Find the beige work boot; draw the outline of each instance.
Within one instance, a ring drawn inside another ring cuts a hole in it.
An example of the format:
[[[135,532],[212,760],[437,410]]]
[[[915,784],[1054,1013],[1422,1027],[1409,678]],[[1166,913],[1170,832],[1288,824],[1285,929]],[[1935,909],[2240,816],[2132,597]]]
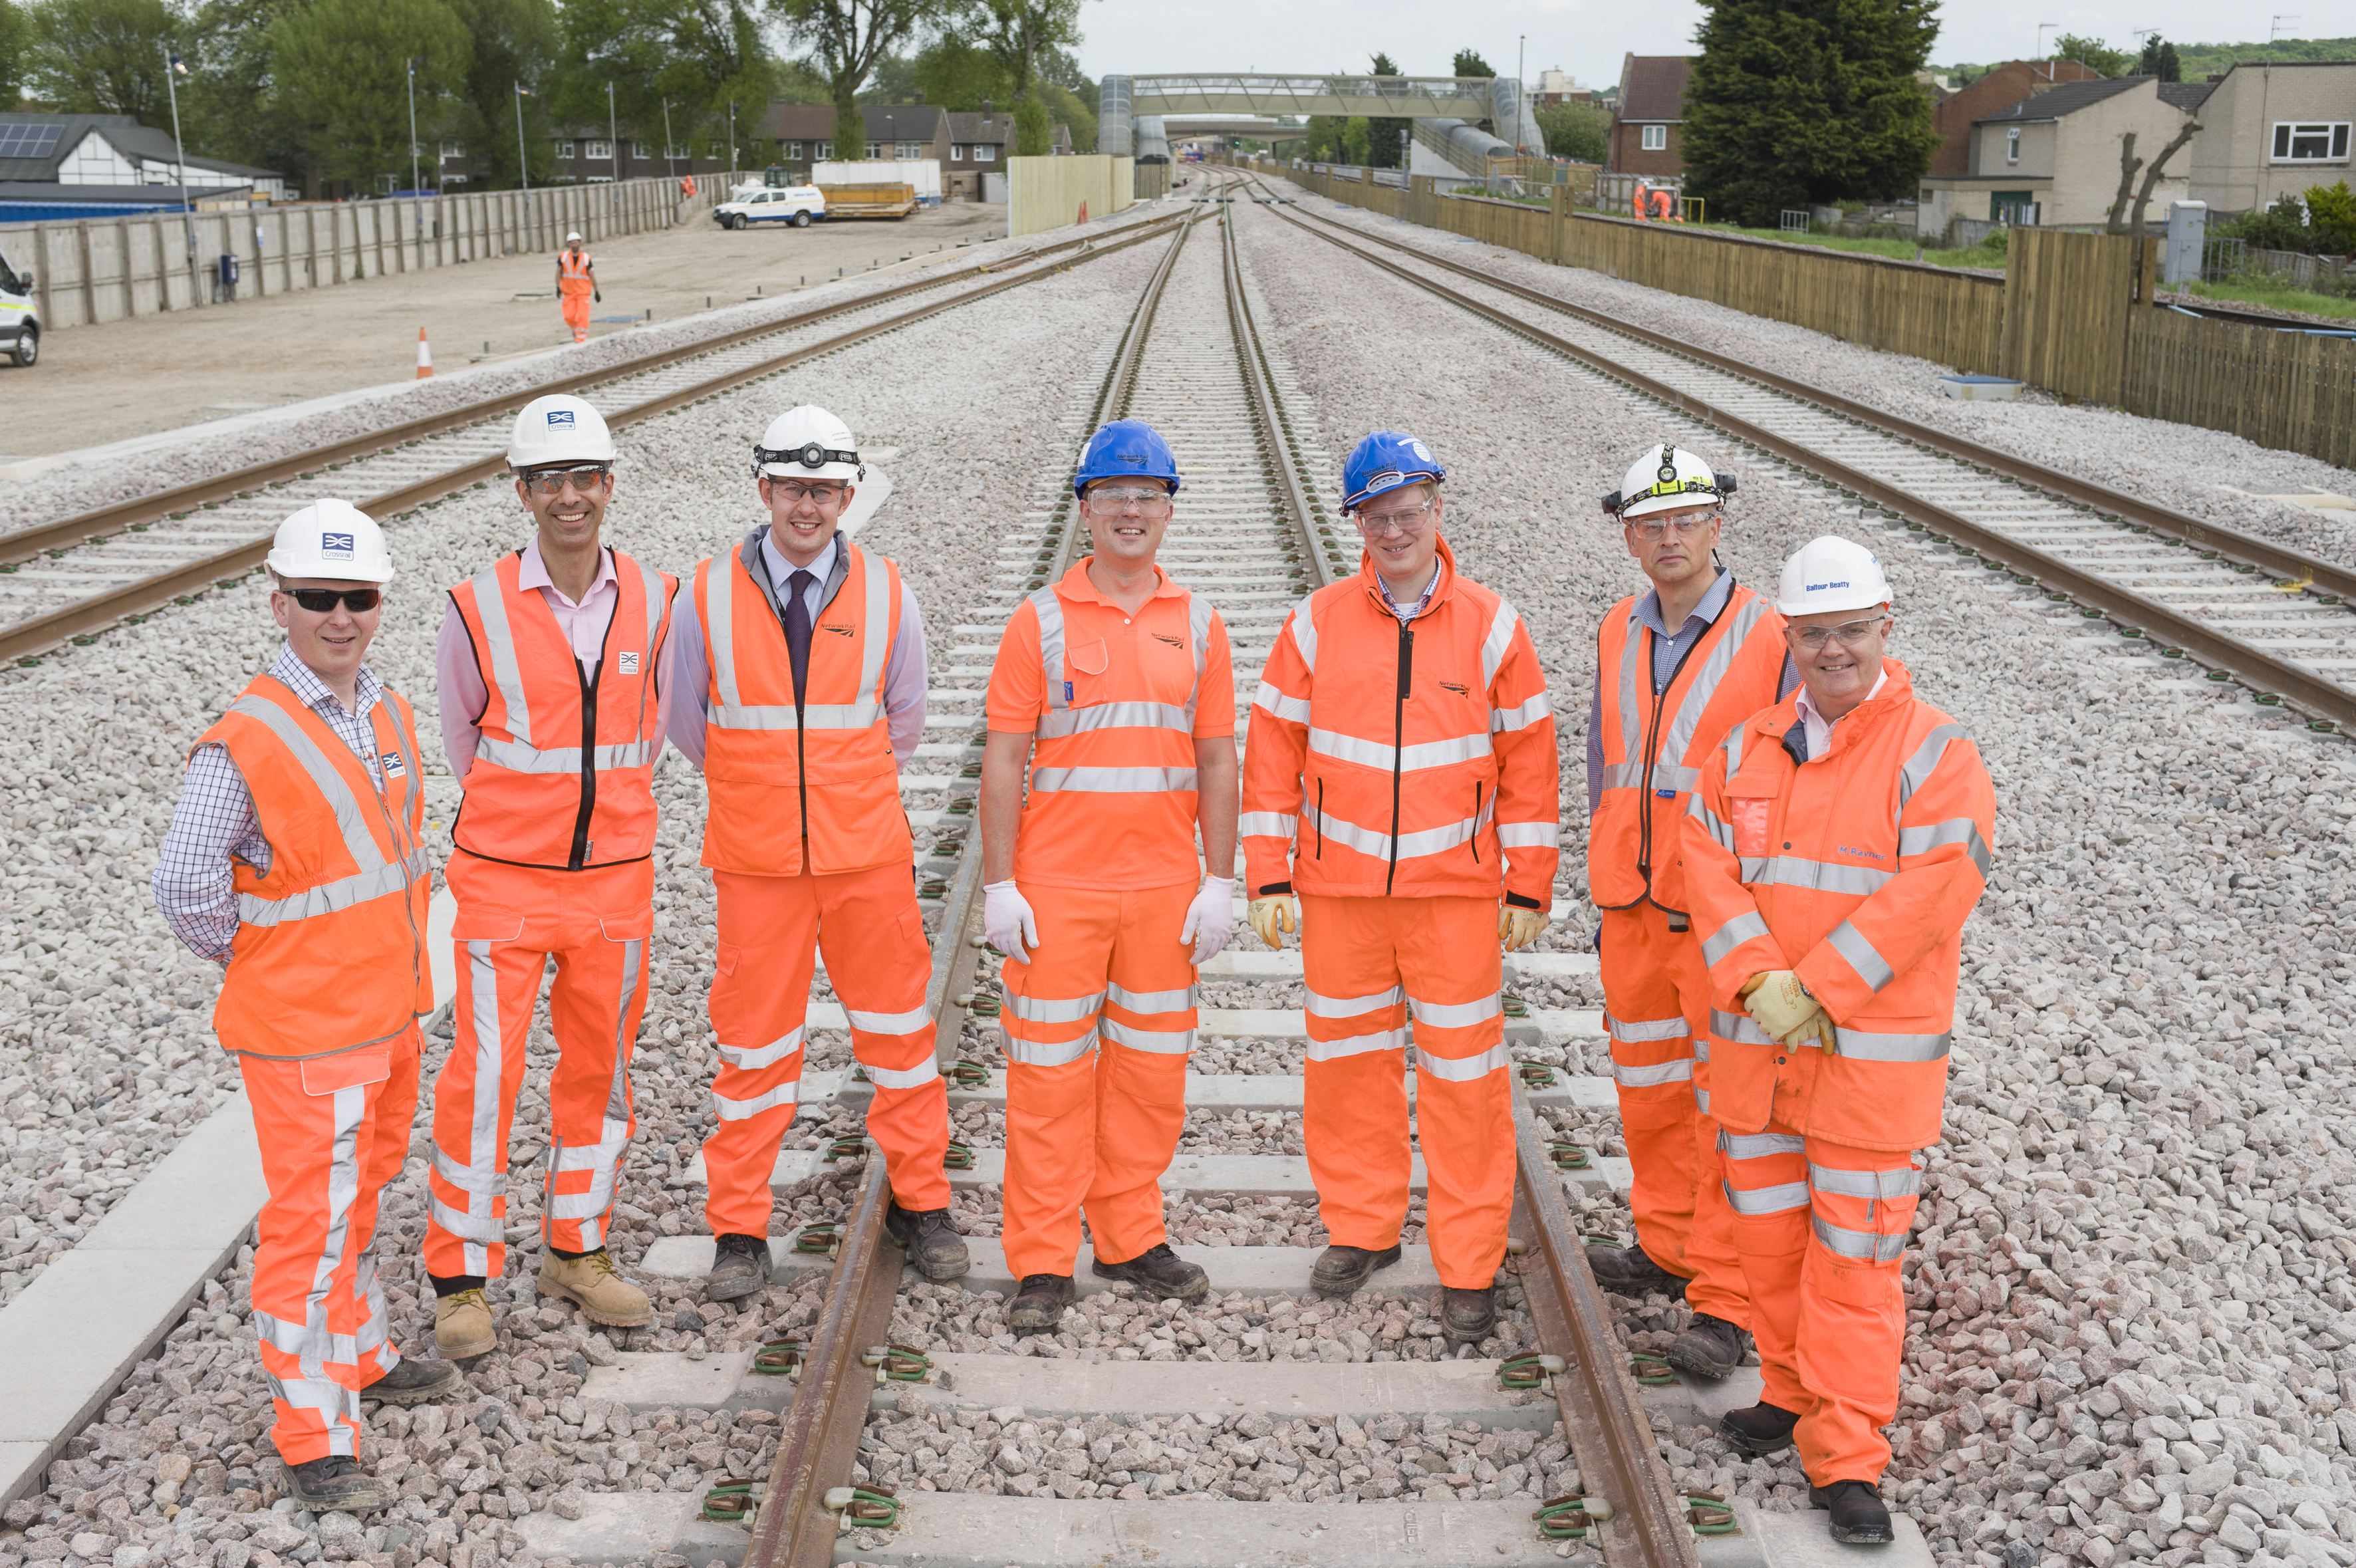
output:
[[[593,1324],[628,1328],[641,1327],[652,1323],[653,1316],[649,1295],[620,1276],[607,1251],[601,1249],[576,1259],[565,1259],[544,1251],[536,1281],[540,1294],[570,1300],[579,1306]]]
[[[472,1359],[488,1353],[497,1347],[493,1316],[483,1290],[476,1287],[435,1299],[434,1340],[443,1357],[453,1361]]]

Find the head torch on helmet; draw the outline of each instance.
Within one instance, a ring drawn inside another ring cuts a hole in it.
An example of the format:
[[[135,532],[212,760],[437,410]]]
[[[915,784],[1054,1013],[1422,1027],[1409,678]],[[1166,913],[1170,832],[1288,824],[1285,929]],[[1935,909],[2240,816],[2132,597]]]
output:
[[[829,448],[812,440],[798,447],[776,449],[755,446],[752,461],[752,472],[755,478],[774,477],[769,473],[770,466],[798,465],[806,470],[818,470],[830,464],[842,464],[855,467],[858,480],[865,480],[865,472],[856,451]]]

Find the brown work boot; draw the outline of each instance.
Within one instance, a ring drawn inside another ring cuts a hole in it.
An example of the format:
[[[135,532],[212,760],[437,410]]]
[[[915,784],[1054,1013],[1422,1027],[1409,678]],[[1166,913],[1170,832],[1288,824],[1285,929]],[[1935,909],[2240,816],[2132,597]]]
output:
[[[414,1356],[402,1358],[391,1371],[361,1390],[361,1398],[385,1404],[402,1406],[424,1403],[461,1391],[465,1384],[458,1368],[448,1361]]]
[[[539,1294],[572,1300],[594,1324],[626,1328],[643,1327],[653,1322],[651,1301],[646,1293],[621,1278],[607,1251],[603,1248],[572,1260],[544,1251],[536,1280]]]
[[[1009,1326],[1018,1333],[1048,1331],[1055,1327],[1065,1310],[1076,1297],[1075,1281],[1071,1275],[1037,1274],[1023,1276],[1007,1311]]]
[[[472,1359],[490,1352],[498,1345],[493,1317],[483,1289],[472,1288],[435,1299],[434,1339],[442,1357],[454,1361]]]
[[[357,1514],[384,1509],[397,1500],[398,1490],[369,1475],[353,1457],[330,1455],[295,1465],[282,1464],[289,1497],[303,1509],[316,1515],[334,1510]]]
[[[894,1201],[888,1208],[885,1229],[889,1239],[907,1252],[910,1263],[927,1280],[941,1282],[963,1276],[969,1269],[969,1250],[948,1208],[916,1211],[904,1208]]]
[[[1178,1258],[1166,1241],[1127,1262],[1108,1262],[1098,1258],[1092,1262],[1092,1272],[1097,1277],[1125,1280],[1142,1287],[1141,1293],[1156,1300],[1177,1299],[1191,1305],[1198,1304],[1209,1294],[1210,1284],[1205,1269]]]
[[[1751,1337],[1738,1326],[1706,1313],[1694,1312],[1685,1328],[1663,1353],[1663,1359],[1672,1367],[1701,1378],[1716,1380],[1724,1379],[1742,1364],[1751,1346]]]

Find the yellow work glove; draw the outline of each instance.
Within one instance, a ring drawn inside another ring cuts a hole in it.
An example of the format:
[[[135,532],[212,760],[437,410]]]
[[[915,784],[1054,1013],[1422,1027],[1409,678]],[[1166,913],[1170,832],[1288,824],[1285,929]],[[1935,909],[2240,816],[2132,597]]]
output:
[[[1767,1035],[1787,1047],[1795,1047],[1804,1039],[1815,1037],[1829,1047],[1835,1038],[1832,1022],[1818,1002],[1806,992],[1795,972],[1785,970],[1755,974],[1739,993],[1751,1016]]]
[[[1533,943],[1551,920],[1549,911],[1504,905],[1500,907],[1499,936],[1505,952],[1515,952]]]
[[[1248,921],[1255,935],[1272,950],[1282,949],[1280,932],[1294,932],[1299,929],[1300,915],[1298,904],[1290,895],[1280,894],[1253,897],[1248,905]]]

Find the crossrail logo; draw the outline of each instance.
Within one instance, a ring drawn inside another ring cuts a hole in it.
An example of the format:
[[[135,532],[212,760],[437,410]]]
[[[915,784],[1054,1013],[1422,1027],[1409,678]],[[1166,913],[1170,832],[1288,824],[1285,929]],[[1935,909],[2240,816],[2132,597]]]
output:
[[[619,656],[619,672],[626,675],[639,673],[641,656],[637,650],[623,651]]]
[[[380,760],[385,776],[389,779],[402,778],[406,776],[407,769],[405,760],[399,752],[386,752],[380,754]]]
[[[321,538],[321,553],[324,559],[352,560],[356,552],[355,536],[348,532],[323,532]]]

